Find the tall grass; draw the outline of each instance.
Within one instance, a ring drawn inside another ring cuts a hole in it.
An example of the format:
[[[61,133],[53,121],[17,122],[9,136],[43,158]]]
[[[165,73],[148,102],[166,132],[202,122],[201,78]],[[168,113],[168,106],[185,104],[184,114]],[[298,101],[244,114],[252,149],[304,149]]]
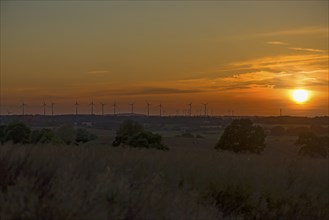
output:
[[[323,159],[312,159],[300,157],[289,157],[265,155],[235,154],[215,151],[209,148],[201,150],[197,146],[193,148],[172,148],[170,152],[142,149],[114,148],[107,146],[53,146],[49,145],[25,146],[7,144],[0,147],[0,219],[222,219],[325,219],[329,218],[328,185],[328,161]]]

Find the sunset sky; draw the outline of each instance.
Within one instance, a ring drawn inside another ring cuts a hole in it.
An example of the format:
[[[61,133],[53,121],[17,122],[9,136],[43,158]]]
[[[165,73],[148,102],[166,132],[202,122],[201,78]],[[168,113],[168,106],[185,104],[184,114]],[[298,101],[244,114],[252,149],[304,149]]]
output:
[[[23,100],[26,104],[26,114],[39,114],[43,113],[42,102],[48,103],[47,112],[50,113],[49,104],[55,102],[56,114],[74,113],[76,98],[80,105],[78,110],[82,113],[89,113],[91,99],[96,103],[95,112],[100,113],[100,102],[107,103],[105,110],[109,114],[113,112],[112,103],[118,102],[118,112],[130,112],[130,103],[135,103],[135,113],[145,113],[147,101],[151,103],[151,114],[158,114],[161,102],[166,115],[181,114],[192,103],[192,115],[199,114],[203,103],[208,103],[209,115],[226,115],[233,110],[235,115],[279,115],[279,109],[283,108],[283,114],[303,116],[328,115],[328,1],[183,1],[177,2],[123,1],[1,1],[1,114],[20,114]],[[298,103],[291,98],[293,89],[303,89],[309,92],[309,99],[304,103]]]

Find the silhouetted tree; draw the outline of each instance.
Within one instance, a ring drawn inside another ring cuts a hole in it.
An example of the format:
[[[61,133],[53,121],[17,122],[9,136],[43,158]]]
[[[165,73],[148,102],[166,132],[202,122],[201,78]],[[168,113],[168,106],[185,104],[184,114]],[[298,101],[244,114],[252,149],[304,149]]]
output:
[[[166,146],[162,144],[162,139],[161,135],[152,133],[153,132],[145,131],[142,125],[137,122],[130,120],[126,120],[128,121],[123,122],[119,129],[118,130],[115,139],[112,144],[113,146],[128,145],[132,147],[141,148],[154,148],[164,150],[169,150]]]
[[[87,129],[83,128],[78,128],[76,131],[76,135],[75,142],[78,143],[84,143],[97,139],[97,136],[90,133],[89,133]]]
[[[5,135],[6,129],[6,125],[0,125],[0,144],[3,144],[5,141]]]
[[[13,122],[9,124],[8,124],[5,129],[5,135],[4,142],[12,141],[14,143],[28,143],[31,130],[25,124],[21,122]]]
[[[75,143],[76,133],[76,132],[72,125],[63,125],[57,129],[56,132],[57,136],[66,144],[71,144]]]
[[[117,132],[116,131],[116,136],[114,141],[112,145],[114,146],[118,146],[122,144],[127,144],[129,138],[138,133],[144,130],[143,126],[137,122],[130,120],[125,120],[120,126]]]
[[[299,151],[300,156],[301,155],[315,157],[321,157],[325,158],[328,156],[329,138],[328,136],[316,136],[314,133],[310,132],[307,132],[300,134],[295,144],[301,147]]]
[[[30,139],[30,143],[37,144],[58,143],[59,137],[57,137],[53,130],[46,128],[44,128],[40,130],[34,130],[31,132]]]
[[[139,132],[128,139],[128,145],[134,147],[153,148],[159,149],[162,150],[168,150],[168,148],[164,145],[160,142],[162,142],[162,138],[161,135],[152,133],[153,132],[146,131],[143,131]]]
[[[265,138],[266,136],[263,128],[259,126],[254,126],[251,120],[247,119],[238,119],[232,121],[230,125],[225,128],[224,132],[219,141],[215,147],[215,149],[227,150],[237,152],[242,152],[246,151],[255,153],[259,153],[263,151],[265,147]]]

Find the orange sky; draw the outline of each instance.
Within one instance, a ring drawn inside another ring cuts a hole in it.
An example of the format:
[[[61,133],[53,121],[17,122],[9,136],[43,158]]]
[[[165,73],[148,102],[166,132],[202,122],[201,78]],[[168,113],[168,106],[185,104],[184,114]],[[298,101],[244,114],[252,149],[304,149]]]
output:
[[[118,112],[130,112],[130,103],[135,103],[135,113],[146,113],[146,101],[151,103],[151,114],[158,115],[161,102],[166,115],[182,114],[191,102],[193,114],[200,114],[203,110],[203,103],[208,103],[209,114],[224,115],[233,110],[235,115],[278,115],[281,107],[284,114],[313,116],[318,115],[328,115],[328,1],[277,1],[263,2],[259,1],[159,2],[141,1],[137,2],[85,1],[56,2],[52,1],[1,1],[1,114],[20,114],[22,101],[27,103],[26,112],[30,114],[39,114],[43,112],[42,102],[49,104],[46,112],[50,112],[49,103],[56,102],[56,114],[76,112],[74,105],[76,98],[80,104],[79,109],[80,113],[90,113],[89,103],[94,99],[96,113],[100,113],[100,102],[107,103],[105,110],[107,114],[113,112],[112,103],[118,102]],[[292,89],[305,89],[310,91],[311,98],[303,104],[298,104],[290,98]]]

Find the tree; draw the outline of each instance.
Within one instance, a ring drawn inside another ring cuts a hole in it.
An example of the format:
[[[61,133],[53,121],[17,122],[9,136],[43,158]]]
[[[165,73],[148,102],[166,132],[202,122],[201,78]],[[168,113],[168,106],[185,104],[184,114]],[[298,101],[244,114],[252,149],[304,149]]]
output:
[[[238,119],[232,121],[230,125],[226,127],[223,134],[218,142],[215,147],[215,149],[227,150],[237,152],[243,152],[248,151],[254,153],[259,153],[263,151],[265,147],[265,138],[266,136],[263,128],[259,126],[254,126],[250,119]]]
[[[46,128],[44,128],[40,130],[33,130],[30,136],[30,143],[37,144],[57,143],[59,138],[60,137],[57,137],[53,130]]]
[[[63,125],[57,129],[56,133],[59,138],[66,144],[71,144],[75,143],[76,132],[73,127],[72,125]]]
[[[114,141],[112,145],[114,146],[118,146],[122,144],[127,144],[129,138],[138,133],[144,131],[144,129],[142,125],[137,122],[130,120],[125,120],[120,126],[117,132],[116,131],[116,136]]]
[[[5,135],[4,142],[11,141],[15,144],[18,143],[28,143],[31,130],[25,124],[21,122],[13,122],[9,124],[8,124],[5,129]]]
[[[128,121],[123,122],[119,129],[118,130],[115,139],[112,144],[114,146],[118,146],[127,145],[132,147],[141,148],[152,148],[164,150],[169,150],[166,146],[162,144],[162,139],[161,135],[157,134],[147,131],[145,131],[142,125],[141,125],[137,122],[130,120],[126,120]]]
[[[6,125],[0,125],[0,144],[3,144],[5,141],[5,135],[6,129]]]
[[[310,132],[304,132],[306,133],[301,133],[295,143],[297,146],[301,146],[299,153],[300,155],[314,157],[321,157],[326,158],[328,155],[329,137],[327,136],[316,136],[314,133]]]
[[[162,139],[161,135],[157,134],[147,131],[142,131],[140,132],[139,132],[128,139],[128,145],[134,147],[153,148],[163,150],[168,150],[168,148],[164,145],[162,143]]]
[[[84,143],[97,139],[97,136],[90,133],[89,133],[87,129],[83,128],[79,128],[76,130],[76,134],[75,141],[77,143]]]

